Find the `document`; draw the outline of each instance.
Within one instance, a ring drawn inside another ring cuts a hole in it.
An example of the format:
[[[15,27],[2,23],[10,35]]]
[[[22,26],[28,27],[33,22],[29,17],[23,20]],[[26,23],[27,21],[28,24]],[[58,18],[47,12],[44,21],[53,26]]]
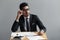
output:
[[[24,36],[30,40],[41,40],[46,39],[41,36],[36,34],[37,33],[31,32],[14,32],[10,35],[13,37],[19,36],[17,37],[23,36],[21,38],[25,37]]]

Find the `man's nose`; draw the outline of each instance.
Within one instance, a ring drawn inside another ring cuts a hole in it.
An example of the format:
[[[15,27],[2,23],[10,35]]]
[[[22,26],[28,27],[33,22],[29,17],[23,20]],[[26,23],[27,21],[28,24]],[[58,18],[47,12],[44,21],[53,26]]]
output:
[[[28,10],[27,12],[29,13],[31,11]]]

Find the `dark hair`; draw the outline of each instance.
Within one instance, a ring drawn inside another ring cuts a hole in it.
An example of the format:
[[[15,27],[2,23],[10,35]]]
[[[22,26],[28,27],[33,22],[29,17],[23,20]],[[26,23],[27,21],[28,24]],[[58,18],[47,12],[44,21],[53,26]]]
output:
[[[22,7],[28,6],[28,3],[24,2],[19,5],[19,9],[22,10],[24,8]]]

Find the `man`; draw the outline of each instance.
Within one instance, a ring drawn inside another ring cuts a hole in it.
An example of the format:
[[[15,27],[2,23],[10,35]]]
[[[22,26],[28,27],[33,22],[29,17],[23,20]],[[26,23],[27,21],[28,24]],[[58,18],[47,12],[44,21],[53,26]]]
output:
[[[19,7],[21,9],[17,12],[17,16],[16,19],[13,24],[11,30],[13,31],[11,32],[16,32],[19,26],[21,31],[22,32],[36,32],[37,30],[37,24],[39,28],[41,33],[45,33],[46,31],[46,29],[42,23],[36,15],[32,14],[30,14],[29,8],[28,4],[24,2],[25,3],[21,3]]]

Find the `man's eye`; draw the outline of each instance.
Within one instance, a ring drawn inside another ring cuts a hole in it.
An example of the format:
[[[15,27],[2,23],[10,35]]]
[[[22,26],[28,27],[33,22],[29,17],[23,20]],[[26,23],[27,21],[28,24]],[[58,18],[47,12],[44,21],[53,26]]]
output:
[[[24,9],[24,11],[28,10],[30,9]]]

